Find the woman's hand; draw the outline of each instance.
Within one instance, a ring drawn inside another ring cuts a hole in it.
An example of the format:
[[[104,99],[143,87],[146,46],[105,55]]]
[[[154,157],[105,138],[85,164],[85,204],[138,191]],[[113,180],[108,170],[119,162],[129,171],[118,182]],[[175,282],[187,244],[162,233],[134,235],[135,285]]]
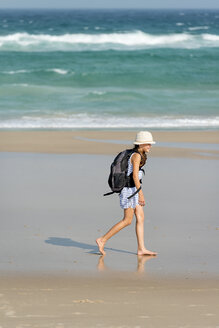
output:
[[[138,201],[139,205],[144,206],[145,206],[145,201],[144,196],[142,192],[140,193],[139,191],[139,196]]]

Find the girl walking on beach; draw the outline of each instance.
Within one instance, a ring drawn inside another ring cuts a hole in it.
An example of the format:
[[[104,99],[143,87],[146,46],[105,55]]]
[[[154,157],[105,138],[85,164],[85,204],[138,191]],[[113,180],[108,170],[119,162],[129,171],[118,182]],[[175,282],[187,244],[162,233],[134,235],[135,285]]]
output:
[[[124,187],[120,194],[120,205],[124,210],[124,215],[123,219],[113,226],[106,234],[101,237],[96,239],[99,250],[101,254],[105,255],[104,246],[108,239],[109,239],[118,232],[125,227],[131,224],[134,214],[136,218],[136,233],[138,246],[137,253],[139,255],[156,255],[157,253],[149,250],[145,248],[144,241],[144,215],[143,206],[145,206],[145,201],[142,189],[132,197],[128,199],[131,196],[141,187],[142,172],[142,167],[145,165],[147,157],[147,153],[149,153],[152,144],[155,144],[151,133],[147,131],[140,131],[136,136],[134,144],[133,153],[130,157],[128,163],[128,167],[127,176],[133,175],[133,178],[135,187]]]

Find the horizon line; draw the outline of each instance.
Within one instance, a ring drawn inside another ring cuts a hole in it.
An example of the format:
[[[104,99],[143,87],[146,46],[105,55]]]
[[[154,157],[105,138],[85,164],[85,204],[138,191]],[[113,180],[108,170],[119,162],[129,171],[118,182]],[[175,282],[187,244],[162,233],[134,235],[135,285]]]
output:
[[[3,7],[2,9],[0,6],[0,10],[44,10],[88,10],[219,10],[219,6],[218,8],[196,7],[186,8],[177,8],[173,7],[167,8],[149,8],[141,7],[135,8],[137,7],[119,8],[112,8],[108,7],[104,8],[100,7],[93,8],[87,7],[88,8],[70,7],[54,7],[50,8],[46,7],[32,7],[10,8]]]

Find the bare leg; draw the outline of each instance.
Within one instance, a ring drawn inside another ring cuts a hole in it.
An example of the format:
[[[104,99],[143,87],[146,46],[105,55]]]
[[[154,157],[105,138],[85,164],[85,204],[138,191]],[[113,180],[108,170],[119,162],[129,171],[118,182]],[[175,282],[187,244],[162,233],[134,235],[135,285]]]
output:
[[[158,253],[147,250],[144,244],[144,214],[143,207],[139,205],[137,205],[135,209],[136,223],[136,233],[138,245],[138,249],[137,254],[140,255],[155,255]]]
[[[105,254],[104,247],[105,244],[108,239],[109,239],[118,232],[125,227],[131,224],[133,217],[134,213],[134,209],[132,208],[127,208],[129,209],[124,209],[124,218],[112,227],[105,235],[101,237],[96,239],[96,242],[99,248],[100,253],[104,255]]]

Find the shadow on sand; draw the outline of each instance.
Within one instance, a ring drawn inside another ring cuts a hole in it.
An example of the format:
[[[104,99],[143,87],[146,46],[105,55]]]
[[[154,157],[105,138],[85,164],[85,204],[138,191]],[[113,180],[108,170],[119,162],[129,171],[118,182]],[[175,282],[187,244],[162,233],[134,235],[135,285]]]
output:
[[[91,250],[87,253],[100,255],[97,245],[93,245],[76,241],[73,240],[69,238],[51,237],[50,237],[44,242],[52,245],[70,247],[74,247],[86,250]],[[105,247],[105,250],[109,250],[122,253],[132,254],[136,255],[136,253],[123,250],[121,250],[113,248],[109,248]]]

